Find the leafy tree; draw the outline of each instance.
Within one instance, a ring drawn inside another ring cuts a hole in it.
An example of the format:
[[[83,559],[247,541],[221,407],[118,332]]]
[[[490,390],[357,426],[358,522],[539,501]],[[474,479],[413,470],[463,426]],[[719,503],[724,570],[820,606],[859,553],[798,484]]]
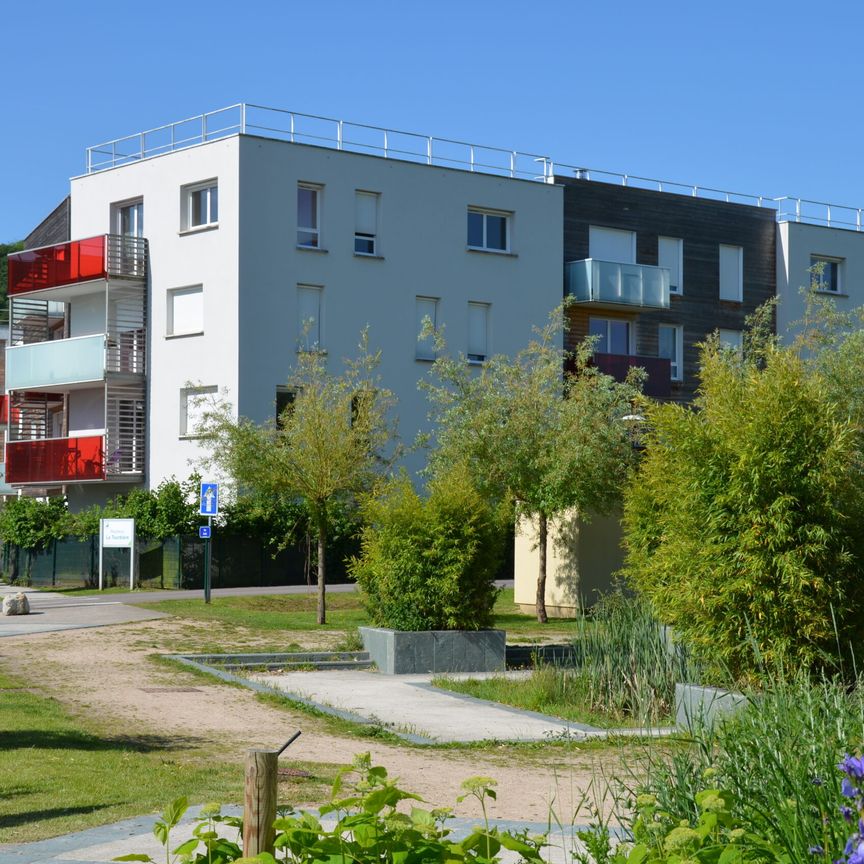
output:
[[[370,352],[364,332],[357,358],[345,361],[343,371],[337,375],[328,372],[325,354],[318,352],[301,352],[288,384],[296,396],[276,421],[259,426],[244,418],[235,419],[231,404],[219,399],[205,411],[202,429],[209,455],[202,464],[223,473],[234,482],[239,492],[262,495],[286,504],[298,500],[304,503],[317,538],[318,623],[325,623],[326,549],[337,512],[360,494],[368,490],[387,464],[383,454],[393,434],[387,418],[393,401],[390,392],[381,388],[375,374],[380,355]]]
[[[32,566],[32,558],[35,553],[48,547],[50,543],[65,536],[67,532],[68,516],[66,501],[62,496],[48,498],[43,500],[23,496],[7,501],[0,511],[0,536],[5,542],[26,550],[28,554],[26,579],[29,579]],[[13,571],[11,578],[14,583],[18,577],[17,571]],[[17,556],[13,560],[13,567],[17,567]]]
[[[569,359],[559,347],[565,312],[562,306],[553,313],[547,326],[536,332],[529,345],[514,357],[496,355],[477,370],[466,362],[465,356],[451,357],[440,351],[432,370],[437,382],[424,384],[432,404],[438,448],[432,455],[433,464],[465,461],[479,489],[493,498],[514,502],[518,513],[537,519],[539,527],[539,567],[536,598],[537,621],[546,622],[545,595],[548,521],[557,515],[576,509],[586,519],[593,513],[608,512],[620,498],[622,486],[632,458],[632,447],[624,417],[631,413],[639,391],[630,384],[619,384],[590,365],[592,342],[585,342]],[[564,372],[566,359],[571,370]]]
[[[860,410],[842,394],[836,359],[803,353],[803,342],[784,347],[766,333],[766,312],[747,341],[743,357],[721,346],[716,336],[705,342],[701,359],[701,384],[693,410],[668,403],[649,408],[645,456],[625,496],[626,579],[648,597],[660,617],[709,658],[719,660],[736,674],[753,674],[760,662],[784,661],[811,667],[825,663],[841,645],[860,644],[859,610],[864,599],[864,486]],[[848,356],[862,374],[862,360]],[[857,333],[847,345],[861,341]]]
[[[458,463],[430,481],[428,498],[421,498],[405,473],[391,481],[383,492],[364,505],[366,524],[362,533],[362,555],[352,560],[351,571],[364,592],[369,615],[376,625],[402,630],[482,629],[490,626],[497,591],[493,581],[502,556],[503,521],[476,490],[465,466]]]

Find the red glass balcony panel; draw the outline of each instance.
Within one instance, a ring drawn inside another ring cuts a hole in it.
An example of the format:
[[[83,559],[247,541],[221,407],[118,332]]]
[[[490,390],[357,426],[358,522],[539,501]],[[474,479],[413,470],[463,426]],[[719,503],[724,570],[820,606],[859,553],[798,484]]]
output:
[[[104,436],[82,437],[38,440],[32,441],[6,442],[6,482],[10,484],[53,484],[105,479],[104,460]]]
[[[10,296],[27,292],[93,280],[106,278],[105,235],[15,253],[8,256],[8,292]]]
[[[634,367],[640,367],[646,370],[647,376],[643,388],[645,395],[655,398],[668,398],[671,394],[671,364],[670,360],[662,358],[602,353],[593,353],[593,364],[602,372],[621,382],[625,380],[630,369]]]
[[[9,412],[9,396],[4,395],[0,397],[0,425],[4,425],[8,424]]]

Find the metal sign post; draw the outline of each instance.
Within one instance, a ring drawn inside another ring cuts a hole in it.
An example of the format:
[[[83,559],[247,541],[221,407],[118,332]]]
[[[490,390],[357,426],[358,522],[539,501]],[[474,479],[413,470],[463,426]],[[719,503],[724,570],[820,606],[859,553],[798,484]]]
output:
[[[218,483],[202,482],[200,490],[200,501],[199,514],[207,517],[207,526],[199,527],[199,536],[204,539],[204,599],[206,604],[211,603],[211,552],[212,518],[219,513]]]

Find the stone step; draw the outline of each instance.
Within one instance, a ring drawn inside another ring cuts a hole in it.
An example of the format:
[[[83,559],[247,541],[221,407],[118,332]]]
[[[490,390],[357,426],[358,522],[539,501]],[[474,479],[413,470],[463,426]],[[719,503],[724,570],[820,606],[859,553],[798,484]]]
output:
[[[271,663],[219,664],[219,667],[228,671],[265,671],[269,672],[280,671],[294,671],[306,669],[318,671],[331,670],[357,670],[373,668],[375,664],[370,660],[334,660],[332,661],[298,661]]]

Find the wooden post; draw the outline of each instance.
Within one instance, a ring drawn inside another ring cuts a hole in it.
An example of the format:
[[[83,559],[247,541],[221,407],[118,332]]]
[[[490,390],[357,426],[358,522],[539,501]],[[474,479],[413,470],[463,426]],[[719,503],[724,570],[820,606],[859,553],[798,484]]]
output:
[[[244,856],[252,857],[262,852],[274,853],[274,833],[273,826],[276,816],[278,769],[278,751],[266,750],[248,750],[246,758],[243,829],[243,842]]]

